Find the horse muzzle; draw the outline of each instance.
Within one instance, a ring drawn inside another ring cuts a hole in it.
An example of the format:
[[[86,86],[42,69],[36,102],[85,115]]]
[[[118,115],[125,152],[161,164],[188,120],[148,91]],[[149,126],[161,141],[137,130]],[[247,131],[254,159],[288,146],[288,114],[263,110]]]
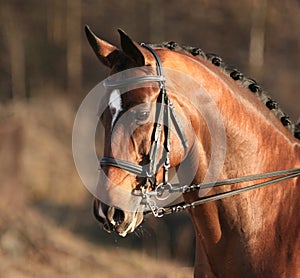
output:
[[[114,232],[123,237],[130,233],[134,232],[135,229],[142,223],[143,219],[143,211],[130,212],[119,209],[115,207],[106,205],[95,198],[93,205],[93,212],[95,217],[99,222],[103,224],[103,229],[110,233]]]

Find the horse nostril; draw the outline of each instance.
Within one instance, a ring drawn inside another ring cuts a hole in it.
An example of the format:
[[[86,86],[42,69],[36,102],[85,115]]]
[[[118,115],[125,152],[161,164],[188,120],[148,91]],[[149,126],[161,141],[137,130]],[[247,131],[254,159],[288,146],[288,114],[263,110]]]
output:
[[[124,221],[125,217],[125,215],[123,211],[119,209],[115,209],[115,212],[113,216],[113,220],[114,220],[116,224],[120,224]]]

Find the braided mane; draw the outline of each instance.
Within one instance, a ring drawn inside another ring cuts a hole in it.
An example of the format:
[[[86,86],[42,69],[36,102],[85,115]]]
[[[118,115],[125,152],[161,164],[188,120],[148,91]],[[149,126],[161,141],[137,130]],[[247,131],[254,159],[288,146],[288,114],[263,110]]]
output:
[[[296,138],[300,139],[300,122],[296,124],[291,121],[288,115],[283,112],[276,101],[271,98],[266,91],[261,88],[254,79],[244,76],[240,71],[233,67],[228,65],[224,62],[222,58],[215,54],[210,53],[206,53],[201,49],[196,47],[184,46],[179,46],[176,42],[171,41],[160,44],[154,44],[150,46],[154,47],[165,48],[171,50],[183,52],[190,54],[195,57],[200,57],[205,60],[209,61],[223,72],[230,76],[234,80],[239,84],[248,89],[252,93],[269,109],[273,112],[273,113],[281,122]]]

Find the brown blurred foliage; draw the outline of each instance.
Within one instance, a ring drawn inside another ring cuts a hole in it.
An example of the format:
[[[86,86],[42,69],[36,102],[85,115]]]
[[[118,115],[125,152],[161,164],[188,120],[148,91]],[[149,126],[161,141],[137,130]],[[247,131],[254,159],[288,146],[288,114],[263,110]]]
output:
[[[1,39],[0,44],[1,56],[0,69],[1,99],[18,98],[28,98],[39,95],[53,94],[63,91],[68,99],[82,98],[92,86],[105,77],[106,71],[93,55],[83,33],[84,24],[88,24],[100,36],[118,45],[117,28],[122,28],[137,41],[157,43],[164,41],[173,40],[181,44],[197,46],[208,52],[218,53],[229,63],[241,69],[245,74],[257,79],[293,116],[297,116],[298,78],[300,63],[300,38],[298,34],[300,4],[298,0],[281,1],[277,0],[246,0],[240,1],[200,0],[144,0],[100,1],[77,0],[13,1],[3,0],[1,4]]]

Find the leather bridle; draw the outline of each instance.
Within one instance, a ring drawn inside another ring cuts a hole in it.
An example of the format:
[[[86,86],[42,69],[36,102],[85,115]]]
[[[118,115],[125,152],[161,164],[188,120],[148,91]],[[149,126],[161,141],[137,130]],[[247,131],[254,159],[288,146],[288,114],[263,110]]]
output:
[[[163,166],[163,179],[162,184],[164,185],[168,184],[168,171],[170,167],[170,135],[171,121],[175,128],[185,150],[188,148],[188,143],[183,130],[177,118],[172,104],[167,93],[161,60],[155,51],[149,46],[145,44],[140,45],[152,53],[156,61],[156,67],[157,75],[150,75],[130,78],[112,83],[107,81],[103,83],[105,87],[111,89],[118,89],[132,84],[136,84],[148,82],[158,82],[160,90],[157,100],[157,106],[152,137],[152,141],[149,153],[148,155],[149,163],[144,166],[116,158],[108,157],[102,157],[100,161],[100,167],[107,166],[113,166],[125,170],[138,176],[146,178],[145,185],[149,185],[153,191],[158,186],[156,178],[156,175],[161,165],[160,161],[164,161]],[[159,154],[161,146],[162,129],[164,129],[163,158],[159,158]]]
[[[188,147],[188,143],[184,132],[177,118],[172,104],[167,93],[161,60],[155,51],[149,46],[145,44],[140,45],[150,51],[156,60],[156,67],[157,75],[149,75],[130,78],[113,82],[105,81],[104,86],[109,89],[118,89],[133,84],[138,84],[148,82],[158,82],[160,90],[157,100],[157,106],[150,150],[148,155],[149,163],[146,165],[141,165],[116,158],[110,157],[102,157],[100,160],[100,167],[107,166],[117,167],[140,177],[145,178],[145,183],[142,185],[140,194],[134,194],[142,196],[148,206],[155,217],[161,217],[167,214],[178,212],[194,207],[207,202],[221,199],[251,190],[290,179],[295,178],[300,176],[300,168],[291,169],[230,179],[203,184],[183,185],[173,185],[168,182],[168,170],[170,167],[170,135],[171,121],[175,128],[185,150],[186,151]],[[184,202],[167,207],[159,207],[152,197],[162,196],[166,191],[168,196],[173,193],[185,193],[198,190],[244,182],[259,180],[268,179],[270,180],[251,185],[247,187],[200,198],[196,202],[188,203]],[[163,183],[157,184],[156,174],[161,166],[163,166]],[[163,154],[163,158],[159,158],[159,154],[161,146],[162,128],[164,131]],[[163,165],[159,161],[164,161]]]

